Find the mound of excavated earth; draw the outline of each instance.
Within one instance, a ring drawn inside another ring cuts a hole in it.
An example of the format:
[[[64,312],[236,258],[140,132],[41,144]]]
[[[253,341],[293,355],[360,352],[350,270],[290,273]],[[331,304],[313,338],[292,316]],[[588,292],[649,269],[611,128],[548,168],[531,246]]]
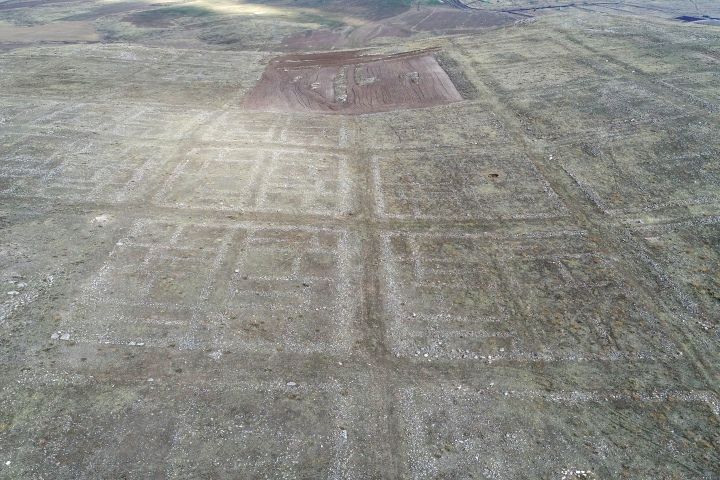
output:
[[[287,55],[272,60],[264,72],[260,81],[244,102],[246,109],[281,112],[309,111],[346,114],[358,114],[441,105],[463,100],[461,96],[445,71],[440,67],[431,51],[416,51],[391,55],[364,55],[360,52],[348,51],[301,55]]]

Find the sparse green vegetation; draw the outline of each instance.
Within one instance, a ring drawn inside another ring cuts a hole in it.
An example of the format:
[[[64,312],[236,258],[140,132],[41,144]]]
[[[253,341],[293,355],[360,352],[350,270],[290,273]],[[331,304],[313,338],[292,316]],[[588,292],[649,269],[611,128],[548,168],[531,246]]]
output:
[[[713,0],[627,0],[552,4],[549,0],[494,0],[475,10],[391,0],[117,0],[57,1],[0,1],[0,479],[222,479],[315,480],[717,479],[720,468],[720,351],[720,67],[720,3]]]

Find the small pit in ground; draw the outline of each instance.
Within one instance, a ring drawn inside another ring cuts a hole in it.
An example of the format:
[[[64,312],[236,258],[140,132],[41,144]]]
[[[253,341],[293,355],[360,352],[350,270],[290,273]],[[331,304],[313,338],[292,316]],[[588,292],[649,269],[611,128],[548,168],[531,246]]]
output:
[[[357,51],[334,52],[283,56],[274,59],[270,62],[257,85],[244,101],[244,107],[253,110],[284,112],[315,112],[345,114],[359,114],[435,106],[459,101],[463,99],[448,75],[439,65],[432,50],[422,50],[390,55],[366,55]]]

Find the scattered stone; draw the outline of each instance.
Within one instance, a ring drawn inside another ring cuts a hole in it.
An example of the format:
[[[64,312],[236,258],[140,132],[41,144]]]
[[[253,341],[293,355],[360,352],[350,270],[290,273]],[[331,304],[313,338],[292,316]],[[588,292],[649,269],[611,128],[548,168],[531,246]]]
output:
[[[7,292],[7,295],[14,296],[18,295],[21,293],[18,291],[12,290]]]
[[[298,385],[294,382],[290,381],[286,383],[286,386],[293,387],[297,386]]]
[[[60,333],[58,332],[54,332],[56,333],[51,334],[51,338],[52,340],[56,340],[59,339],[60,335]]]
[[[218,360],[222,357],[222,351],[220,350],[216,350],[218,351],[211,352],[208,356],[217,361]]]
[[[26,283],[22,282],[21,282],[16,285],[16,286],[21,289],[26,287],[27,285]]]
[[[103,214],[94,218],[92,221],[93,224],[96,224],[101,227],[109,223],[109,217],[107,214]]]
[[[70,334],[68,333],[63,333],[59,338],[64,341],[69,341],[70,339]]]

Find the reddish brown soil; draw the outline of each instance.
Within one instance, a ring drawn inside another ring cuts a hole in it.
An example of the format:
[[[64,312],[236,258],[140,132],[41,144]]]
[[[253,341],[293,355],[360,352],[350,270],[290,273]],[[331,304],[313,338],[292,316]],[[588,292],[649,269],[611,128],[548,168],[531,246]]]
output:
[[[446,73],[438,64],[431,51],[419,51],[387,56],[377,55],[364,55],[357,51],[301,55],[289,55],[277,58],[270,62],[257,86],[245,100],[244,104],[247,109],[267,111],[309,111],[345,114],[358,114],[441,105],[462,100],[461,96]]]

